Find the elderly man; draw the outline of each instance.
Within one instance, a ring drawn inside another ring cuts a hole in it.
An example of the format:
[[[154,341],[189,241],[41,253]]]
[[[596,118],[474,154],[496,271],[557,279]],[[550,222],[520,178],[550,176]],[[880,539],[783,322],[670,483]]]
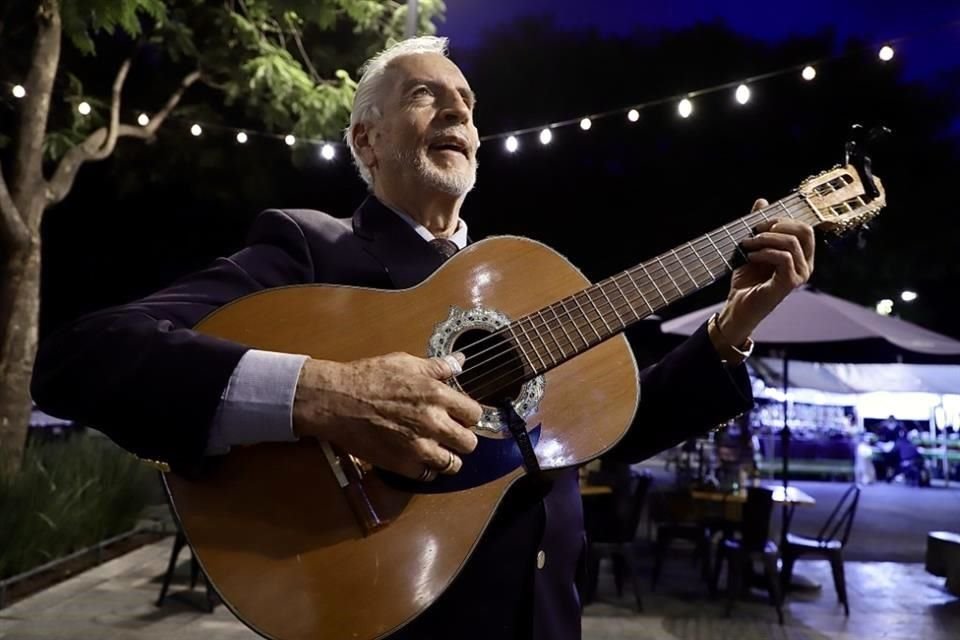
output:
[[[38,356],[32,391],[45,411],[94,424],[131,452],[188,469],[206,456],[228,455],[232,446],[313,437],[331,442],[375,465],[421,481],[459,472],[462,455],[476,447],[481,405],[442,382],[455,373],[456,363],[395,353],[353,362],[320,361],[304,355],[266,352],[191,331],[202,317],[235,298],[265,288],[302,283],[327,283],[401,289],[421,282],[470,239],[459,209],[475,181],[479,140],[473,120],[474,95],[460,70],[447,57],[445,39],[425,37],[401,42],[373,58],[364,69],[346,137],[361,175],[372,192],[351,219],[339,220],[319,211],[269,210],[255,220],[247,248],[147,298],[82,318],[43,342]],[[575,469],[552,472],[550,485],[518,482],[506,496],[480,544],[455,581],[426,612],[396,633],[397,638],[577,638],[580,634],[579,574],[585,547]],[[751,406],[752,399],[742,359],[749,354],[751,331],[790,291],[808,279],[813,265],[813,229],[793,221],[769,222],[744,244],[749,261],[735,272],[725,310],[641,377],[644,391],[636,425],[612,452],[622,460],[639,460],[704,431]]]

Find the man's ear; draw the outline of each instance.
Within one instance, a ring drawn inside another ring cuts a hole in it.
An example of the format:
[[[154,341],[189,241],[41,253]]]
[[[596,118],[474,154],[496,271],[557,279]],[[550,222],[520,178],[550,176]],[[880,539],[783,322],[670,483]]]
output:
[[[375,151],[372,145],[372,138],[374,134],[373,128],[367,124],[362,122],[354,125],[351,134],[353,138],[354,146],[360,159],[366,167],[370,170],[377,166],[377,159]]]

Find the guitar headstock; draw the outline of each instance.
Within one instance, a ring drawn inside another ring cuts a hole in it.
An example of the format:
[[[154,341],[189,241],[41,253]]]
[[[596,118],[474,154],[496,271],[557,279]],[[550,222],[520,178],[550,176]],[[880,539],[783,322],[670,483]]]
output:
[[[818,220],[814,226],[839,235],[863,225],[878,214],[880,210],[886,205],[885,192],[879,178],[868,173],[863,178],[854,165],[847,164],[808,178],[796,190],[812,208]],[[868,181],[865,185],[864,178]]]

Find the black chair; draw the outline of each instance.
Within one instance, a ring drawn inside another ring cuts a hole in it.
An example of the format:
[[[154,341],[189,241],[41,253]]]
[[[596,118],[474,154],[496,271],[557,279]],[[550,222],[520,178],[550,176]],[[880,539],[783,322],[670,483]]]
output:
[[[162,606],[166,598],[176,566],[178,555],[186,545],[191,555],[190,566],[190,590],[194,589],[199,578],[202,573],[206,588],[206,611],[212,613],[217,603],[218,599],[207,576],[203,573],[195,556],[187,544],[186,537],[182,530],[178,528],[168,565],[156,606]]]
[[[677,540],[685,540],[694,544],[693,559],[695,563],[699,561],[701,566],[701,575],[705,581],[709,581],[710,575],[712,538],[713,530],[710,523],[704,518],[688,490],[657,493],[656,500],[651,503],[651,521],[656,529],[656,538],[654,546],[654,565],[651,580],[651,590],[655,590],[660,577],[663,562],[672,543]]]
[[[843,550],[849,538],[857,507],[860,493],[860,486],[852,485],[844,493],[814,539],[787,532],[783,546],[783,563],[781,573],[781,584],[785,587],[790,583],[794,564],[797,558],[803,555],[818,555],[829,560],[833,575],[835,587],[839,601],[844,607],[845,615],[849,616],[849,606],[846,592],[843,559]]]
[[[638,612],[643,610],[639,581],[639,563],[636,544],[636,534],[646,500],[653,478],[649,472],[635,473],[626,465],[621,473],[617,474],[612,484],[613,490],[612,494],[596,496],[585,502],[585,523],[588,541],[585,603],[592,601],[596,592],[600,562],[603,557],[610,557],[613,564],[613,572],[618,596],[623,594],[624,571],[629,572],[632,578]]]
[[[747,499],[742,511],[742,518],[739,530],[740,538],[727,537],[720,542],[710,590],[715,593],[724,560],[727,560],[728,567],[727,580],[727,603],[726,614],[730,616],[735,598],[751,585],[754,577],[753,567],[756,560],[760,560],[763,566],[766,586],[771,601],[777,612],[779,624],[783,626],[782,594],[777,573],[778,551],[777,545],[769,539],[769,529],[773,507],[772,490],[756,487],[748,487],[747,492]]]

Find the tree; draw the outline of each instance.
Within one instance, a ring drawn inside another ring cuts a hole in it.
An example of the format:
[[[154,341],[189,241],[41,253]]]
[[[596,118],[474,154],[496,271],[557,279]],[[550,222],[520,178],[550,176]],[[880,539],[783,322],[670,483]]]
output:
[[[38,333],[40,258],[40,226],[45,212],[68,196],[83,164],[109,158],[122,138],[151,142],[175,112],[187,112],[185,96],[192,87],[206,85],[205,101],[242,107],[266,127],[305,138],[335,133],[346,122],[356,85],[348,71],[374,50],[401,36],[406,22],[406,5],[393,0],[227,0],[212,2],[201,0],[34,0],[30,2],[0,1],[1,75],[24,78],[10,138],[0,135],[0,229],[0,472],[16,471],[24,448],[31,409],[29,386]],[[124,107],[124,85],[140,61],[157,61],[182,72],[177,86],[169,87],[148,121],[133,121],[139,115]],[[433,33],[433,19],[444,11],[443,0],[419,0],[419,32]],[[107,86],[103,73],[110,73],[108,95],[99,100],[83,84]]]

